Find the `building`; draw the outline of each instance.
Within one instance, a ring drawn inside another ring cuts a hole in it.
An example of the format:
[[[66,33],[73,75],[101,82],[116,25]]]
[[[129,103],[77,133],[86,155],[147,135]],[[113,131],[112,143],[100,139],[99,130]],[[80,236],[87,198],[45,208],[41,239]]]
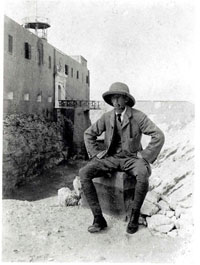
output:
[[[22,26],[5,15],[4,22],[4,115],[24,113],[28,115],[32,113],[42,115],[46,118],[52,120],[58,119],[62,114],[73,122],[73,141],[77,147],[83,145],[83,131],[89,126],[89,110],[90,106],[89,102],[90,80],[89,71],[87,67],[87,61],[81,56],[69,56],[60,51],[47,42],[46,35],[46,29],[50,26],[47,21],[40,23],[46,27],[42,29],[43,34],[40,36],[30,31],[34,28],[36,30],[34,22],[29,23],[27,22]]]

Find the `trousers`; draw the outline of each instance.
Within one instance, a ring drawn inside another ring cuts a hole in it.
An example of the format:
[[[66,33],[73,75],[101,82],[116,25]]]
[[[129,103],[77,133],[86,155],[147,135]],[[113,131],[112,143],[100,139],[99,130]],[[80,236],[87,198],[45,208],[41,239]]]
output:
[[[144,200],[149,187],[149,177],[151,174],[151,167],[149,163],[145,160],[143,158],[139,158],[135,156],[124,156],[120,154],[114,154],[116,155],[106,157],[102,159],[94,158],[90,161],[83,167],[79,170],[79,174],[83,192],[85,196],[91,210],[94,216],[102,215],[102,211],[99,202],[96,190],[92,180],[97,177],[105,177],[107,173],[111,173],[115,171],[122,171],[127,173],[131,177],[136,178],[136,183],[135,187],[134,198],[132,204],[133,209],[140,210]]]

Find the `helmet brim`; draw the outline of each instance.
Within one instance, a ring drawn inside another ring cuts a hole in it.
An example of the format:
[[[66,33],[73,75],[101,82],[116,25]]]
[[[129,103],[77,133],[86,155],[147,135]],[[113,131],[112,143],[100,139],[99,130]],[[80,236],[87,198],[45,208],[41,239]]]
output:
[[[127,92],[113,91],[107,91],[109,92],[105,92],[102,96],[105,102],[112,106],[113,106],[111,99],[112,96],[115,95],[122,95],[127,97],[128,98],[128,102],[126,104],[131,107],[132,107],[135,105],[135,101],[136,102],[134,97],[128,93]]]

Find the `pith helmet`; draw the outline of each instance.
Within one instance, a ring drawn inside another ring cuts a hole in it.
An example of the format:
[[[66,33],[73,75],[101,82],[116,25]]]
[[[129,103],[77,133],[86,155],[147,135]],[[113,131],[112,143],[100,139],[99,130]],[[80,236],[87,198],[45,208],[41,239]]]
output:
[[[107,103],[112,106],[111,98],[112,96],[117,94],[119,95],[123,95],[127,96],[128,100],[127,105],[131,107],[135,105],[135,98],[130,94],[128,86],[126,84],[119,82],[115,82],[117,83],[114,83],[110,86],[109,91],[105,92],[102,96],[106,103]]]

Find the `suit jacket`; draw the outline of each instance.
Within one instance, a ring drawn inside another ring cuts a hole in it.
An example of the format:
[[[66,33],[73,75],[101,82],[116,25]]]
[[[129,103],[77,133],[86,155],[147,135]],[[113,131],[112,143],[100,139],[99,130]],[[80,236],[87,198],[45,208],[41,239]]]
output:
[[[127,151],[127,152],[135,155],[139,151],[144,159],[150,163],[154,162],[159,154],[164,143],[164,135],[162,131],[148,118],[146,114],[134,108],[127,106],[122,125],[122,135],[121,139],[122,145],[122,149]],[[92,158],[96,156],[101,159],[109,152],[110,147],[113,140],[115,124],[115,114],[114,109],[102,115],[100,119],[98,120],[86,130],[84,134],[84,138],[86,149],[88,153],[89,158]],[[102,151],[99,150],[97,142],[97,136],[100,136],[105,131],[105,137],[104,141],[105,143],[106,149]],[[151,136],[151,139],[148,145],[143,151],[141,141],[142,134]]]

